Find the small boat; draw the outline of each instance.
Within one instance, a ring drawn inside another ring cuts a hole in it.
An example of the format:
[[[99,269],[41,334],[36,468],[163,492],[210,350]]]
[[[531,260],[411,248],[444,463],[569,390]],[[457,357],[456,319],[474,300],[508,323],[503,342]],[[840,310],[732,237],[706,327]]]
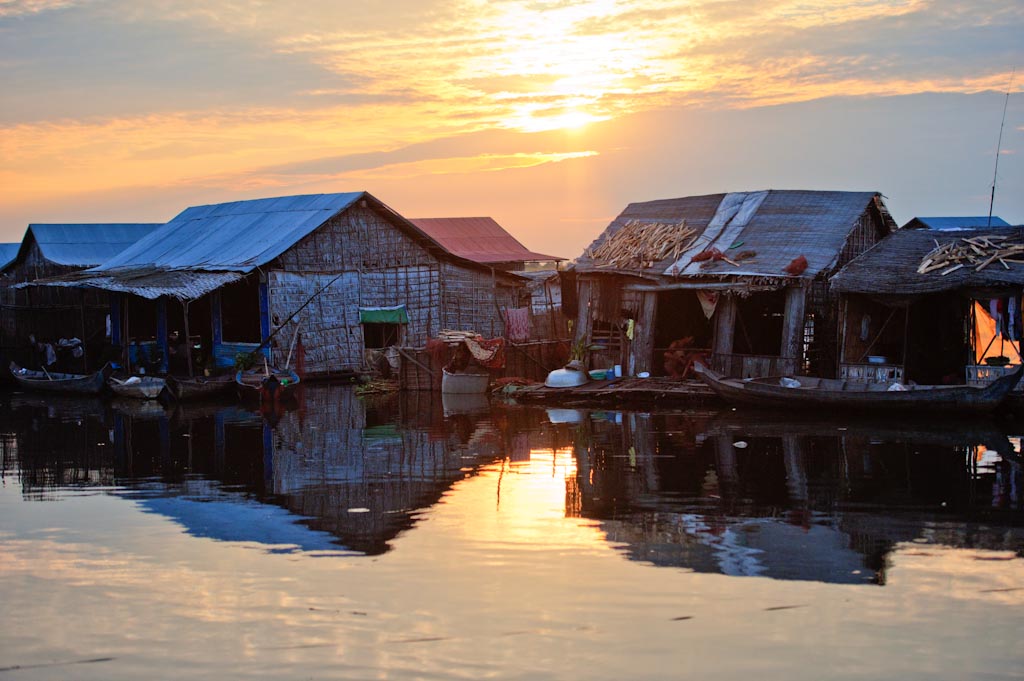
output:
[[[234,377],[229,374],[215,376],[186,378],[168,376],[166,380],[168,391],[172,397],[180,401],[200,399],[225,393],[235,386]]]
[[[156,399],[165,388],[166,384],[163,378],[144,376],[132,376],[123,380],[112,376],[108,378],[108,386],[118,396],[132,399],[151,400]]]
[[[278,402],[292,396],[295,388],[299,385],[300,379],[297,373],[291,370],[265,369],[254,368],[247,370],[239,370],[235,376],[235,381],[242,399],[258,399],[262,402]]]
[[[453,373],[443,368],[441,390],[442,394],[482,394],[486,393],[491,378],[489,373]]]
[[[760,407],[777,408],[807,407],[812,408],[895,411],[925,410],[929,411],[984,412],[993,410],[1003,402],[1024,374],[1024,364],[1013,372],[985,386],[953,385],[895,385],[862,383],[838,379],[828,379],[809,377],[770,377],[751,379],[727,378],[698,362],[694,364],[694,371],[714,392],[727,402]]]
[[[113,369],[109,363],[105,364],[100,370],[92,374],[72,374],[32,370],[21,367],[12,361],[10,365],[10,370],[13,377],[18,384],[25,389],[64,393],[87,394],[98,394],[103,391],[107,380]]]

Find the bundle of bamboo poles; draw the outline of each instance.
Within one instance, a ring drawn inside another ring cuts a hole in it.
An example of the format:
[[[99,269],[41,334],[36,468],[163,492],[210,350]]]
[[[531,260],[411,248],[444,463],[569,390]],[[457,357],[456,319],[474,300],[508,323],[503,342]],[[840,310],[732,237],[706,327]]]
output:
[[[995,262],[999,262],[1005,269],[1010,269],[1009,263],[1024,263],[1024,243],[1008,243],[1009,236],[1001,235],[981,235],[962,239],[940,245],[936,240],[936,248],[924,256],[917,270],[918,274],[923,274],[940,271],[940,275],[944,276],[965,267],[973,267],[975,271],[980,271]]]
[[[697,235],[697,231],[686,226],[685,219],[677,224],[644,222],[633,219],[599,245],[587,251],[587,256],[593,259],[602,261],[602,264],[627,269],[646,269],[670,256],[674,260],[691,246]]]

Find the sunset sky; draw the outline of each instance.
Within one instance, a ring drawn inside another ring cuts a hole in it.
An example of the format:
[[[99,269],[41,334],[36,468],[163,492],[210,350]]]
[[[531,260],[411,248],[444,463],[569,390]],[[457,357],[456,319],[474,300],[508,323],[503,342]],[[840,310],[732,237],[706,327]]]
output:
[[[367,190],[408,218],[491,215],[532,249],[573,258],[629,202],[716,192],[766,189],[881,190],[900,225],[916,215],[987,215],[1003,106],[1008,100],[994,212],[1014,224],[1024,222],[1024,3],[1019,0],[855,0],[828,2],[809,0],[621,0],[395,0],[384,2],[324,0],[0,0],[0,241],[19,241],[28,222],[164,222],[191,205],[279,195]]]

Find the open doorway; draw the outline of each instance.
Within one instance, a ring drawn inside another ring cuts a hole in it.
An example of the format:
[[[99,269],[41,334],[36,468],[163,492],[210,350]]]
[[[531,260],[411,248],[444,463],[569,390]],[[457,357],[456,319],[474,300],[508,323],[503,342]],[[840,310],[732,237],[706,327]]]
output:
[[[785,313],[785,290],[756,293],[746,298],[738,298],[736,309],[736,329],[734,335],[734,353],[740,354],[777,357],[781,355],[782,347],[782,335]]]
[[[695,354],[710,356],[713,337],[713,327],[706,315],[696,292],[691,290],[672,290],[659,292],[657,300],[657,311],[654,326],[654,353],[652,368],[655,375],[675,375],[680,376],[685,373],[688,363],[687,358]]]

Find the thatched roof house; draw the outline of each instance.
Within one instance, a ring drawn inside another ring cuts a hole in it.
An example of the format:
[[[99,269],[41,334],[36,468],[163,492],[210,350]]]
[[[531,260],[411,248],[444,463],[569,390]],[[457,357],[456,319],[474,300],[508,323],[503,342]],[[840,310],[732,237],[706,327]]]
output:
[[[903,379],[926,383],[965,381],[982,382],[1002,372],[1002,367],[986,365],[987,357],[1008,357],[1012,364],[1019,361],[1021,291],[1024,286],[1024,227],[1004,227],[989,229],[946,230],[900,229],[849,263],[831,279],[832,290],[842,296],[843,314],[842,375],[873,380]],[[965,324],[972,330],[965,340]]]
[[[291,339],[300,330],[306,370],[312,373],[346,372],[364,367],[365,350],[399,344],[422,345],[442,328],[471,329],[484,334],[499,335],[504,325],[500,310],[522,305],[526,280],[453,254],[431,237],[366,191],[260,199],[188,208],[140,242],[99,267],[54,281],[49,285],[97,288],[122,294],[120,308],[114,311],[115,340],[151,339],[166,357],[167,333],[175,331],[199,337],[207,353],[202,360],[229,367],[239,352],[248,352],[273,339],[265,351],[278,365],[286,363]],[[187,312],[169,313],[167,302],[180,301]]]
[[[829,325],[834,319],[824,281],[836,270],[896,227],[879,193],[865,192],[769,190],[698,196],[630,204],[578,258],[574,269],[578,284],[578,336],[599,347],[597,362],[623,364],[629,373],[644,371],[662,372],[661,355],[672,345],[709,355],[715,365],[730,374],[748,376],[768,373],[831,372],[834,359],[828,352]]]

